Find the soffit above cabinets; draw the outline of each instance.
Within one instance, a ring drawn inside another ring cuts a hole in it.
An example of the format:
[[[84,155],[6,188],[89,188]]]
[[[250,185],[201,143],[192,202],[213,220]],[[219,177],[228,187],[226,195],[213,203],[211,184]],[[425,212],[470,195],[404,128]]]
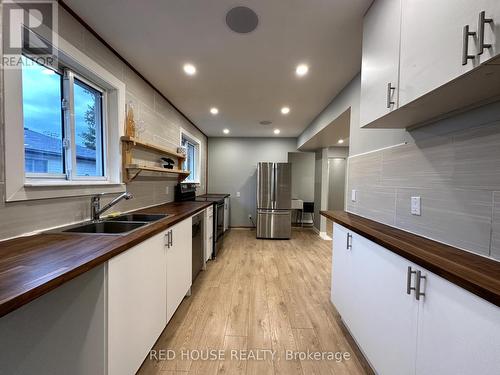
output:
[[[257,0],[246,4],[258,15],[258,25],[254,31],[243,34],[232,32],[226,24],[226,13],[239,3],[227,0],[164,1],[160,0],[139,1],[135,0],[65,0],[66,4],[195,123],[202,130],[209,136],[222,136],[224,127],[230,129],[230,136],[274,137],[273,129],[281,129],[279,137],[294,137],[299,135],[315,117],[359,71],[361,62],[362,18],[372,0],[312,1],[277,1]],[[297,64],[307,63],[310,71],[303,78],[294,74]],[[195,76],[187,76],[183,71],[184,63],[192,63],[197,69]],[[282,115],[280,109],[285,106],[291,107],[289,115]],[[210,114],[211,106],[219,109],[217,116]],[[272,121],[271,126],[259,125],[262,120]]]

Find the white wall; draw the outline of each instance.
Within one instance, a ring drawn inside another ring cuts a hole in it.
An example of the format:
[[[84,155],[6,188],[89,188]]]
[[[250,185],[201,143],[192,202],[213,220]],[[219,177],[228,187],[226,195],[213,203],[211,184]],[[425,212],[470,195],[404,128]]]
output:
[[[288,152],[296,151],[296,138],[222,138],[209,138],[208,143],[208,193],[227,193],[231,194],[230,226],[253,226],[247,215],[251,214],[255,222],[256,208],[256,170],[258,162],[288,162]],[[241,196],[236,198],[236,192],[240,192]]]
[[[314,185],[315,153],[309,152],[288,152],[288,162],[292,164],[292,199],[300,199],[306,202],[314,202]]]

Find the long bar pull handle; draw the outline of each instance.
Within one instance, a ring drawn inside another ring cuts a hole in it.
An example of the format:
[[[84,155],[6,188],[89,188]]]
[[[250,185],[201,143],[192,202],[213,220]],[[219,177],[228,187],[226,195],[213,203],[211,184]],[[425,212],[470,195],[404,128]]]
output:
[[[425,296],[425,292],[422,292],[421,289],[422,283],[421,285],[421,280],[424,279],[425,281],[426,277],[427,276],[422,276],[421,271],[417,271],[416,274],[415,296],[415,298],[419,301],[421,296]]]
[[[173,232],[171,229],[169,232],[169,247],[173,246]]]
[[[479,46],[479,50],[478,55],[479,55],[483,54],[484,50],[492,47],[492,45],[484,42],[485,36],[485,25],[493,23],[493,19],[489,18],[486,18],[486,14],[485,11],[481,11],[479,15],[478,34]]]
[[[170,231],[166,233],[165,236],[165,243],[166,241],[165,245],[167,248],[168,250],[170,247],[170,235],[169,237]]]
[[[412,287],[411,284],[412,279],[412,275],[417,273],[417,271],[413,271],[411,267],[409,266],[408,265],[407,276],[407,294],[410,295],[412,290],[415,290],[416,292],[416,287]]]
[[[395,104],[395,101],[391,100],[393,92],[396,88],[393,86],[392,85],[390,81],[387,85],[387,108],[390,109],[391,107],[391,105]]]
[[[476,32],[470,31],[469,25],[465,25],[463,29],[463,48],[462,61],[462,65],[467,65],[468,60],[473,59],[476,57],[473,55],[469,55],[468,48],[469,50],[469,37],[477,35],[476,34]]]
[[[352,250],[352,234],[350,233],[348,233],[347,236],[346,249],[348,250]]]

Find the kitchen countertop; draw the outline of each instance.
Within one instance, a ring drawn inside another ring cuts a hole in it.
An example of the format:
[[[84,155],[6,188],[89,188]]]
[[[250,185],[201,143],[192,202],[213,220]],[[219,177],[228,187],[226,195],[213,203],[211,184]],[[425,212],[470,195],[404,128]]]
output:
[[[335,222],[395,253],[419,265],[461,287],[500,307],[500,262],[490,259],[435,241],[349,213],[342,211],[321,211],[322,215]]]
[[[206,194],[205,194],[197,196],[197,197],[202,198],[221,197],[223,197],[225,198],[230,196],[230,194],[226,193],[208,193]]]
[[[64,233],[43,233],[31,236],[22,237],[0,242],[0,317],[5,315],[91,269],[104,263],[110,259],[154,235],[212,205],[208,202],[173,202],[135,211],[133,213],[164,214],[172,214],[172,216],[165,218],[125,235],[111,235]]]

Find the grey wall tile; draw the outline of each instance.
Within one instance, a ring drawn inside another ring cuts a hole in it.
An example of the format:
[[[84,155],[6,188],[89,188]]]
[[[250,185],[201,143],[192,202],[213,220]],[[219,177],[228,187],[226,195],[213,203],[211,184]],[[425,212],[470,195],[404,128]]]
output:
[[[411,189],[401,188],[397,190],[396,213],[396,226],[423,236],[439,240],[448,244],[485,255],[489,255],[492,202],[492,192],[477,190],[465,190],[453,189],[449,190],[427,189]],[[415,216],[410,214],[410,201],[412,196],[421,196],[421,216]]]
[[[124,67],[124,75],[123,79],[126,85],[126,89],[130,92],[140,101],[152,108],[154,107],[154,92],[153,88],[144,81],[128,67]]]
[[[454,187],[492,190],[499,189],[500,185],[500,121],[488,125],[459,132],[453,136],[453,146],[455,150],[454,171],[453,179],[452,183]]]
[[[355,189],[367,185],[380,185],[382,168],[382,153],[379,152],[369,153],[370,154],[359,155],[348,159],[348,180],[351,188]]]
[[[79,49],[84,50],[85,44],[84,38],[84,34],[88,31],[63,8],[60,5],[58,8],[58,32],[61,37]]]
[[[491,255],[492,257],[500,261],[500,191],[494,192],[494,200],[493,219],[492,232]]]
[[[352,203],[350,193],[348,193],[347,202],[347,211],[351,212],[370,219],[389,225],[393,226],[395,225],[396,199],[396,189],[391,187],[366,186],[366,187],[357,187],[356,201]]]
[[[110,50],[99,41],[95,36],[90,33],[86,31],[84,35],[85,37],[85,53],[99,64],[109,71],[114,75],[121,80],[125,80],[124,79],[125,64]]]
[[[385,186],[404,187],[445,187],[451,185],[454,169],[455,151],[452,145],[451,139],[438,139],[436,140],[428,140],[419,144],[409,144],[387,149],[381,152],[382,156],[382,167],[381,184]]]

